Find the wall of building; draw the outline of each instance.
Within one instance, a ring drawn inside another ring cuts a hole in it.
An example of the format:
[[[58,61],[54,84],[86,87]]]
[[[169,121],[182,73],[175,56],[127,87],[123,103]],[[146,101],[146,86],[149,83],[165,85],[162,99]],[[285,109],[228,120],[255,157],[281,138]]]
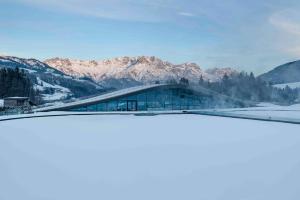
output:
[[[67,110],[76,111],[132,111],[165,110],[186,110],[201,109],[221,107],[239,107],[235,103],[223,99],[217,98],[211,95],[207,95],[199,93],[196,93],[190,90],[182,88],[158,88],[144,91],[134,94],[128,95],[103,102],[88,105],[84,105],[79,107],[75,107]]]
[[[29,106],[29,100],[12,99],[4,99],[4,107],[22,107]]]

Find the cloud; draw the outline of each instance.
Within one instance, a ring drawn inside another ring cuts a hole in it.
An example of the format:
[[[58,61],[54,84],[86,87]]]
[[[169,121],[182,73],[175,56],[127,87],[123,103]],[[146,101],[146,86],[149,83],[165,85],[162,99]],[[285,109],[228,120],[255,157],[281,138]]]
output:
[[[13,0],[45,9],[50,9],[60,11],[67,12],[100,18],[104,18],[117,20],[128,21],[155,22],[168,21],[173,19],[176,14],[176,11],[172,5],[159,0],[153,0],[149,3],[148,1],[144,0],[137,1],[129,0]]]
[[[278,36],[276,42],[281,50],[283,52],[288,54],[289,55],[299,57],[300,55],[300,14],[297,9],[292,8],[294,9],[285,9],[274,13],[270,16],[269,21],[272,26],[277,29],[278,33]]]
[[[0,56],[8,56],[8,54],[4,52],[0,52]]]
[[[177,14],[182,16],[189,17],[195,17],[196,15],[192,13],[186,12],[180,12]]]
[[[6,15],[2,14],[2,24],[0,18],[0,26],[6,25],[1,32],[12,41],[0,37],[1,43],[5,42],[7,47],[15,40],[27,41],[18,36],[20,30],[31,31],[25,36],[30,38],[36,28],[40,29],[36,35],[40,38],[49,37],[59,41],[74,30],[82,36],[79,41],[73,33],[70,38],[80,44],[90,40],[92,34],[88,30],[93,29],[94,33],[114,33],[105,35],[108,40],[119,36],[121,32],[117,29],[122,28],[125,32],[121,49],[128,49],[131,45],[134,35],[139,36],[133,39],[140,43],[150,45],[155,42],[162,47],[171,48],[180,52],[179,56],[169,55],[175,59],[180,58],[184,60],[195,59],[202,59],[201,63],[206,61],[212,65],[216,62],[226,65],[264,66],[271,66],[283,58],[289,60],[300,54],[300,16],[297,12],[300,5],[299,0],[263,0],[242,1],[234,0],[226,0],[226,4],[219,0],[126,0],[0,0],[17,5],[26,6],[21,12],[25,15],[24,20],[13,17],[21,10],[16,6],[10,6]],[[111,45],[116,46],[121,45],[112,39]],[[6,34],[8,29],[16,32],[16,34]],[[158,27],[154,29],[156,34],[147,30],[153,27]],[[170,35],[169,41],[165,41],[164,35]],[[105,21],[105,26],[101,26],[102,19],[110,19]],[[189,52],[196,52],[198,55],[189,55]],[[48,20],[53,14],[58,17]],[[202,49],[194,51],[194,46]],[[38,34],[42,30],[46,34]],[[37,13],[31,12],[37,9]],[[50,35],[50,31],[56,33]],[[44,12],[46,17],[42,18]],[[91,39],[98,40],[96,37]],[[145,50],[141,47],[140,51]],[[145,39],[147,36],[150,40]]]
[[[270,16],[269,20],[271,24],[282,31],[286,32],[287,33],[296,35],[300,36],[300,16],[299,12],[292,9],[287,9],[279,12],[277,12]]]

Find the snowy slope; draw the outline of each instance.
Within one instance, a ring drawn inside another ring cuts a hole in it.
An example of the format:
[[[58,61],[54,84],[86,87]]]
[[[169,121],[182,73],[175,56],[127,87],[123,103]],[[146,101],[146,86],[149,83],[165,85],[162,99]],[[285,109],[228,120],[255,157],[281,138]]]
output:
[[[186,63],[178,65],[175,65],[169,62],[163,61],[156,57],[138,56],[140,57],[121,57],[108,60],[96,61],[94,60],[88,61],[58,58],[49,59],[45,61],[48,65],[69,75],[80,77],[90,77],[95,81],[105,85],[107,83],[112,84],[112,80],[126,80],[129,82],[145,84],[146,83],[154,83],[155,81],[178,80],[183,77],[184,77],[192,81],[198,82],[201,76],[206,80],[217,81],[226,74],[230,75],[237,72],[234,70],[229,68],[219,69],[215,69],[207,71],[203,71],[196,63]],[[115,83],[121,85],[120,83]]]
[[[67,75],[60,71],[55,69],[44,63],[38,60],[34,59],[27,59],[9,56],[0,56],[0,68],[18,68],[24,70],[28,75],[34,84],[35,89],[41,91],[44,101],[52,101],[61,100],[73,97],[77,97],[99,93],[103,88],[98,84],[91,80],[87,79],[82,79],[68,75]]]
[[[284,88],[287,86],[288,86],[293,89],[298,88],[300,88],[300,82],[294,82],[292,83],[277,84],[272,86],[283,89]]]
[[[34,200],[45,199],[52,200],[113,199],[150,200],[215,199],[280,200],[284,199],[298,200],[300,196],[299,188],[300,180],[299,164],[300,138],[300,125],[233,119],[193,115],[180,115],[142,116],[105,115],[107,116],[77,116],[31,119],[1,122],[0,129],[0,199],[11,199]]]
[[[73,96],[72,92],[68,88],[55,84],[53,85],[46,82],[37,77],[37,82],[34,86],[35,89],[40,91],[44,94],[42,94],[44,100],[48,102],[48,101],[52,102],[51,101],[63,100]],[[46,90],[49,90],[50,88],[53,92],[51,94],[47,94]]]

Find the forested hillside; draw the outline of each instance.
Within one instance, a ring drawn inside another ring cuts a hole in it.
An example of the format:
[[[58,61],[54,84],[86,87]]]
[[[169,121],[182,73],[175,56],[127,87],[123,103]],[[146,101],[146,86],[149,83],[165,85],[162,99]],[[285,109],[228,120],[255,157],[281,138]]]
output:
[[[32,81],[30,79],[23,70],[18,69],[20,68],[11,69],[7,69],[3,68],[4,69],[0,69],[0,98],[10,97],[17,96],[26,97],[30,97],[31,101],[35,102],[36,104],[40,103],[40,99],[41,99],[39,94],[38,91],[34,90]]]
[[[299,89],[291,89],[290,87],[280,88],[275,88],[269,83],[265,81],[258,77],[255,77],[252,72],[250,74],[243,72],[235,75],[229,76],[225,75],[220,82],[208,82],[200,79],[199,83],[200,85],[225,95],[243,100],[249,101],[262,102],[270,102],[285,103],[289,104],[294,102],[299,101],[300,92]]]
[[[44,102],[48,102],[61,101],[72,98],[76,98],[86,96],[93,95],[101,93],[105,91],[101,86],[90,79],[84,77],[82,78],[75,78],[67,75],[57,70],[38,60],[34,59],[27,59],[10,56],[0,56],[0,69],[13,69],[19,68],[19,70],[24,70],[24,72],[33,84],[33,88],[40,93],[42,98]]]

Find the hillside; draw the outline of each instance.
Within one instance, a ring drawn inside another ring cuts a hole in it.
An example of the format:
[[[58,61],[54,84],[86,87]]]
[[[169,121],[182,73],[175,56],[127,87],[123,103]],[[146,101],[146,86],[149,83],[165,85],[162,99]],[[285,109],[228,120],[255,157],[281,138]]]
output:
[[[273,84],[279,84],[296,82],[300,82],[300,60],[298,61],[290,62],[279,66],[270,71],[259,76],[262,79]]]
[[[48,102],[49,101],[63,100],[75,97],[79,97],[84,96],[91,95],[102,92],[103,88],[93,81],[86,78],[75,78],[71,76],[67,75],[60,71],[55,69],[44,63],[38,60],[34,59],[26,59],[8,56],[0,56],[0,68],[12,68],[10,69],[18,68],[25,71],[25,72],[30,78],[33,83],[36,90],[39,90],[43,97],[44,101]]]

